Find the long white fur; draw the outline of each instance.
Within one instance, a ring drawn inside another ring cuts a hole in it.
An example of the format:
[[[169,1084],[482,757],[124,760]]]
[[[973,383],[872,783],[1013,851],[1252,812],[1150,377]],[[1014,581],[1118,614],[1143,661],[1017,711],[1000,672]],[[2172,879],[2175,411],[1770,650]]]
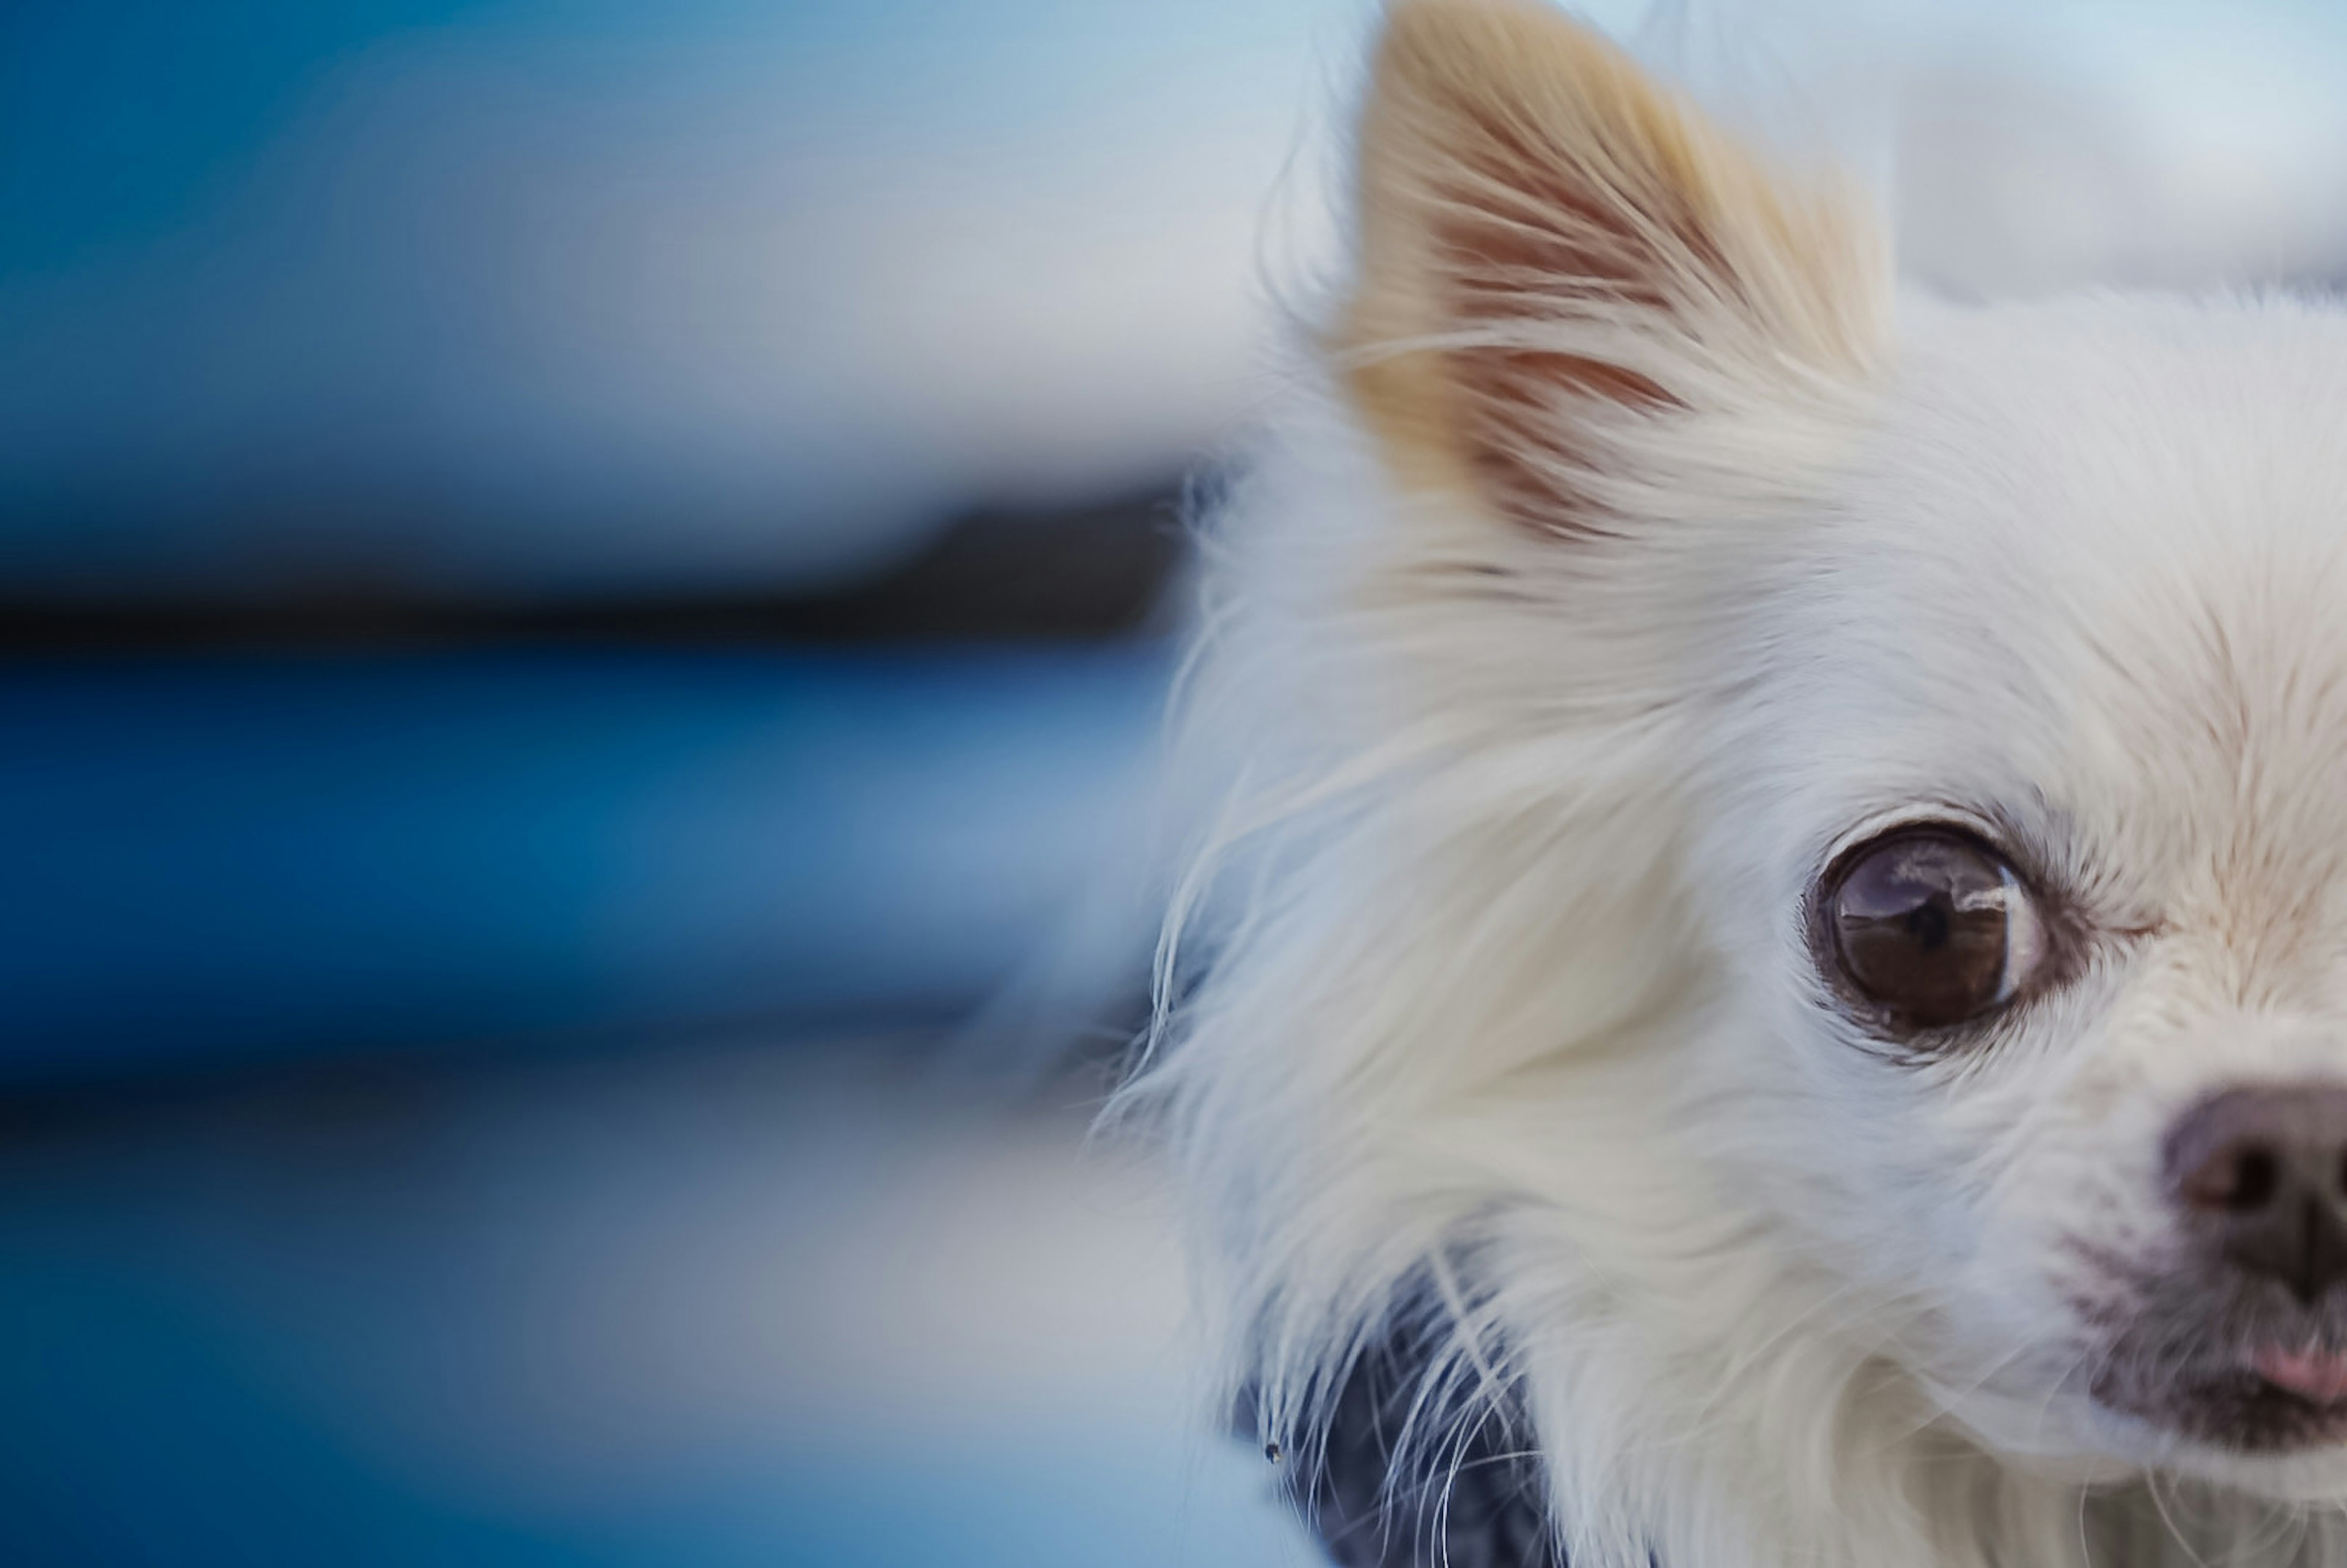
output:
[[[1824,276],[1847,291],[1823,354],[1717,293],[1690,310],[1551,303],[1502,323],[1337,335],[1211,525],[1204,630],[1183,706],[1184,755],[1211,795],[1168,926],[1156,1037],[1123,1105],[1163,1117],[1199,1221],[1204,1287],[1233,1396],[1252,1388],[1266,1432],[1298,1431],[1405,1288],[1431,1276],[1444,1292],[1419,1454],[1436,1465],[1481,1407],[1445,1394],[1520,1389],[1537,1430],[1560,1542],[1577,1568],[2030,1568],[2347,1563],[2347,1454],[2253,1460],[2176,1441],[2096,1407],[2078,1382],[2092,1345],[2065,1239],[2157,1249],[2156,1140],[2171,1115],[2213,1086],[2347,1065],[2347,322],[2327,305],[2110,298],[1976,310],[1890,295],[1862,238],[1834,229]],[[1957,1063],[1890,1063],[1823,1006],[1799,928],[1802,892],[1839,844],[1902,812],[1997,809],[2128,939],[1988,1054]],[[1535,343],[1630,367],[1676,400],[1668,409],[1561,405],[1577,455],[1556,457],[1560,494],[1598,523],[1561,537],[1498,515],[1450,473],[1394,448],[1427,436],[1360,395],[1362,355]],[[1404,26],[1566,26],[1503,0],[1415,0]]]

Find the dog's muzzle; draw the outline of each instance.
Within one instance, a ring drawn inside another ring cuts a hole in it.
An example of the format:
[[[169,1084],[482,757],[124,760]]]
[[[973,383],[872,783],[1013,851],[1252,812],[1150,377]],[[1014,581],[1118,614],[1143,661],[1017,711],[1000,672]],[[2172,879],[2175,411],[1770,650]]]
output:
[[[2127,1281],[2135,1303],[2092,1380],[2101,1402],[2199,1441],[2245,1452],[2270,1453],[2347,1442],[2347,1083],[2321,1080],[2231,1088],[2202,1101],[2178,1118],[2166,1140],[2162,1165],[2178,1242],[2168,1263]]]

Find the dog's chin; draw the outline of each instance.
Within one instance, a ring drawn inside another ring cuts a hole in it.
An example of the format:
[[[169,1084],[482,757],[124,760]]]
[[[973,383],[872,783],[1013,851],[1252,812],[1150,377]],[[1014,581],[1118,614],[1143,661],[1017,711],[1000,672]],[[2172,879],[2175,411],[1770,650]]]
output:
[[[2347,1500],[2347,1300],[2334,1296],[2304,1304],[2272,1282],[2244,1277],[2216,1260],[2183,1252],[2131,1265],[2098,1251],[2103,1288],[2072,1293],[2073,1323],[2066,1354],[2049,1347],[2040,1373],[2058,1365],[2059,1375],[2037,1383],[2048,1436],[2140,1471],[2188,1477],[2261,1496],[2299,1501]],[[2028,1378],[2025,1357],[2006,1368]]]
[[[1984,1445],[2024,1470],[2069,1482],[2101,1486],[2148,1472],[2198,1481],[2277,1501],[2301,1504],[2347,1501],[2347,1401],[2311,1399],[2276,1386],[2248,1366],[2214,1356],[2202,1363],[2166,1364],[2116,1358],[2055,1397],[1998,1402],[1957,1412]]]
[[[2347,1450],[2347,1401],[2318,1400],[2274,1385],[2246,1366],[2180,1371],[2154,1385],[2144,1379],[2097,1379],[2096,1401],[2115,1415],[2131,1419],[2194,1449],[2248,1459],[2285,1458],[2332,1450]]]
[[[2198,1364],[2113,1356],[2102,1358],[2097,1369],[2031,1390],[2008,1377],[1972,1384],[1960,1395],[1942,1394],[1939,1403],[1982,1447],[2019,1470],[2068,1484],[2103,1487],[2148,1472],[2188,1478],[2285,1503],[2347,1501],[2347,1400],[2316,1400],[2276,1386],[2247,1365],[2214,1356]]]
[[[2290,1505],[2347,1501],[2347,1410],[2316,1407],[2280,1390],[2248,1387],[2238,1380],[2213,1378],[2191,1389],[2180,1385],[2157,1415],[2096,1403],[2094,1411],[2097,1446],[2127,1469],[2187,1478]]]
[[[2095,1375],[2091,1397],[2104,1446],[2142,1466],[2224,1485],[2249,1493],[2292,1502],[2335,1501],[2347,1497],[2347,1399],[2314,1398],[2277,1386],[2250,1367],[2214,1357],[2206,1362],[2168,1368],[2163,1375],[2122,1372],[2119,1362]]]

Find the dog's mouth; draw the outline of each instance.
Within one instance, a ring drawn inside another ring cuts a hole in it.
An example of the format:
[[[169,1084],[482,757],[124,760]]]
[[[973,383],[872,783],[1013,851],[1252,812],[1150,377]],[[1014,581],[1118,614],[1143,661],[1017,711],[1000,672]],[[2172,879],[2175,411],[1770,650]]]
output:
[[[2297,1350],[2270,1342],[2253,1350],[2250,1365],[2257,1376],[2275,1389],[2318,1409],[2325,1409],[2347,1404],[2347,1355],[2311,1344]]]
[[[2347,1285],[2306,1297],[2272,1281],[2254,1280],[2189,1251],[2134,1260],[2083,1245],[2073,1249],[2092,1266],[2091,1285],[2070,1295],[2070,1304],[2095,1350],[2070,1388],[2106,1410],[2206,1450],[2248,1457],[2278,1457],[2347,1446]]]

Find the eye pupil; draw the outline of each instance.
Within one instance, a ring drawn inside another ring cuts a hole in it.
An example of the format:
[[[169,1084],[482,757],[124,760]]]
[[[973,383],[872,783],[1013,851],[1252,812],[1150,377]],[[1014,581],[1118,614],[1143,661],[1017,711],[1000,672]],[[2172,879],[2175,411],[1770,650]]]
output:
[[[2004,862],[1969,837],[1945,830],[1909,828],[1860,849],[1833,881],[1828,905],[1834,960],[1845,985],[1904,1025],[1922,1028],[1944,1026],[1976,1016],[2007,999],[2016,966],[2015,926],[2032,917]]]
[[[1906,926],[1909,932],[1925,952],[1935,950],[1946,945],[1951,934],[1952,912],[1946,897],[1934,896],[1931,900],[1917,907],[1906,917]]]

